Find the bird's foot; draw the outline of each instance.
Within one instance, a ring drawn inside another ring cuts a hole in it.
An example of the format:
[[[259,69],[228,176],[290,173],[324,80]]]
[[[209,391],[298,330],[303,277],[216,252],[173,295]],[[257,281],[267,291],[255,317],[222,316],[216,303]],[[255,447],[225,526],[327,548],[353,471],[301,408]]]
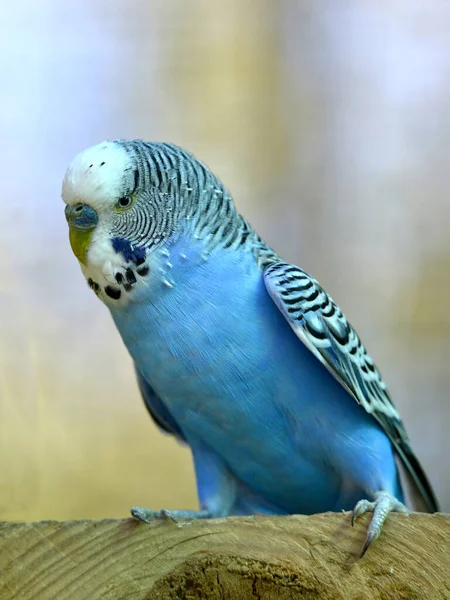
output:
[[[138,507],[132,507],[131,512],[132,516],[141,521],[146,523],[150,523],[155,520],[171,520],[176,523],[178,519],[200,519],[211,518],[210,512],[206,510],[195,511],[193,510],[168,510],[164,509],[158,510],[154,510]]]
[[[379,491],[374,494],[375,500],[371,502],[365,499],[360,500],[356,505],[352,514],[352,527],[357,518],[367,512],[373,512],[373,516],[369,525],[365,542],[361,551],[360,558],[364,555],[372,541],[378,538],[381,532],[383,524],[389,513],[394,512],[409,513],[408,509],[402,503],[389,493],[385,491]]]

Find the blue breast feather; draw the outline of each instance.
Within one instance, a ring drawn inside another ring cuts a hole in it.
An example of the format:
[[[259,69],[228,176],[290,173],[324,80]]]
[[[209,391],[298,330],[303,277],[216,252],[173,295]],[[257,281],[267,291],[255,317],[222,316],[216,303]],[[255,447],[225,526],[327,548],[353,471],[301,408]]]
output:
[[[192,445],[204,443],[221,457],[248,492],[278,507],[269,512],[308,513],[352,508],[358,499],[382,488],[402,499],[391,443],[374,418],[363,409],[299,340],[266,291],[261,271],[250,252],[216,250],[204,261],[202,243],[179,239],[170,249],[170,277],[174,287],[167,287],[158,273],[150,273],[151,284],[139,290],[135,299],[123,308],[111,308],[114,320],[142,378],[141,389],[147,384],[157,399],[153,409],[164,426]]]

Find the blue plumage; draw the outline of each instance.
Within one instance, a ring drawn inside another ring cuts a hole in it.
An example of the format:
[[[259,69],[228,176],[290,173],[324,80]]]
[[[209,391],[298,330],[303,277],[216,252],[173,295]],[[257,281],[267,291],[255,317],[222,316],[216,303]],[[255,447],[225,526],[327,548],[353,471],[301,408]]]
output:
[[[119,237],[112,237],[111,242],[113,249],[116,253],[121,254],[126,262],[131,262],[137,265],[143,264],[145,260],[146,252],[145,247],[140,246],[131,244],[129,240]]]
[[[161,403],[149,400],[149,407],[158,418],[183,437],[192,448],[206,446],[219,464],[228,464],[227,479],[238,478],[236,504],[253,503],[246,496],[258,495],[275,505],[273,512],[302,513],[349,509],[370,490],[385,489],[402,499],[390,442],[374,418],[365,412],[326,369],[298,339],[268,294],[259,268],[249,253],[244,250],[225,253],[218,248],[206,260],[202,258],[203,245],[178,234],[176,244],[167,243],[171,257],[160,256],[158,268],[167,272],[160,277],[170,276],[173,286],[143,287],[134,303],[125,310],[112,308],[113,318],[139,371],[171,414],[170,421],[161,411]],[[198,490],[204,504],[208,505],[209,487]],[[173,267],[163,268],[169,259]]]

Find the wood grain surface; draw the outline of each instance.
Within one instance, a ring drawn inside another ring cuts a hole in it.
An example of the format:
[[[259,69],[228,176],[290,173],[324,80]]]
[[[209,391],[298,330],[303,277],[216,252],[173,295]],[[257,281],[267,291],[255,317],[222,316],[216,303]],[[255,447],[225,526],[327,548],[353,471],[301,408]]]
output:
[[[164,521],[147,526],[132,519],[91,521],[16,523],[5,523],[0,526],[0,600],[98,600],[163,600],[232,599],[285,600],[308,598],[357,600],[370,599],[450,599],[450,515],[390,515],[381,538],[375,542],[362,560],[357,559],[368,521],[364,516],[352,530],[349,513],[328,513],[313,516],[269,517],[248,517],[176,523]]]

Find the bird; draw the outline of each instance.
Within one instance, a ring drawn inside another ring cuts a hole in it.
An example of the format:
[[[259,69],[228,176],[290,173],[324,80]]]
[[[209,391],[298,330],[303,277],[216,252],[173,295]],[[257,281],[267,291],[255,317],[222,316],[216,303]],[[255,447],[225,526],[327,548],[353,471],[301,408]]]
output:
[[[352,523],[365,512],[373,512],[360,556],[381,533],[384,521],[391,511],[407,513],[407,492],[414,510],[438,512],[437,500],[421,464],[414,453],[403,424],[379,372],[350,322],[317,280],[302,269],[283,260],[237,211],[231,194],[214,173],[194,155],[172,143],[117,139],[96,144],[77,153],[64,174],[62,191],[70,243],[88,285],[108,309],[134,364],[139,389],[149,412],[159,428],[190,448],[196,477],[199,510],[155,510],[134,506],[131,515],[147,523],[159,518],[178,520],[259,514],[268,515],[312,514],[329,511],[352,511]]]

